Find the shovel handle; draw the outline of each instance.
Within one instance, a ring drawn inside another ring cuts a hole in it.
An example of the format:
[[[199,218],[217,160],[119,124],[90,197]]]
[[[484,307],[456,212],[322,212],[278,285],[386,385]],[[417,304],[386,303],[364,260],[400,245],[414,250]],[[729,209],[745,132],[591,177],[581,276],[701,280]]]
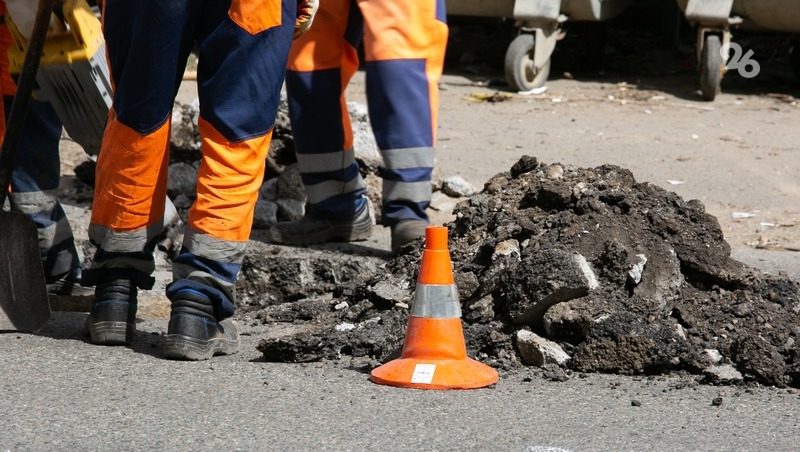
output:
[[[4,204],[8,193],[8,187],[16,153],[21,136],[36,76],[54,5],[57,0],[40,0],[32,33],[25,56],[24,61],[17,84],[17,88],[7,120],[6,131],[2,144],[2,153],[0,153],[0,208]]]

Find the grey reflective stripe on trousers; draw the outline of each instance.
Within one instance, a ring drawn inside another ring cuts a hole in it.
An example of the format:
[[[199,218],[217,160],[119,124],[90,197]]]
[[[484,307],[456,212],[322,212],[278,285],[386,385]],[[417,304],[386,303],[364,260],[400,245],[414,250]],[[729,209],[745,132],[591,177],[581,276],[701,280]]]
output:
[[[309,203],[316,204],[332,197],[361,190],[366,188],[364,181],[359,172],[352,180],[345,182],[331,180],[325,181],[315,184],[305,186]]]
[[[42,258],[43,267],[47,277],[58,276],[67,272],[79,265],[79,257],[74,244],[73,234],[68,220],[62,206],[58,203],[56,190],[47,190],[31,192],[14,192],[9,194],[13,209],[30,217],[39,217],[40,222],[37,226],[38,245]],[[49,222],[45,219],[60,218],[54,222]]]
[[[353,150],[340,151],[323,153],[296,153],[298,164],[298,168],[302,174],[331,172],[341,170],[347,168],[355,162],[355,156]]]
[[[230,241],[216,238],[187,226],[184,236],[183,245],[187,251],[197,256],[218,262],[227,263],[241,264],[244,258],[247,242]],[[219,289],[231,300],[235,303],[235,283],[222,280],[201,269],[183,263],[173,262],[173,280],[186,279],[200,282],[205,285]]]
[[[32,215],[41,212],[49,212],[56,208],[57,202],[57,190],[45,190],[47,191],[24,192],[16,192],[8,193],[15,210],[28,215]]]
[[[430,180],[418,182],[406,182],[394,181],[383,179],[383,196],[384,202],[398,200],[414,202],[425,202],[431,200],[432,192],[432,188]]]
[[[385,168],[392,170],[415,168],[432,168],[434,165],[434,148],[430,147],[419,147],[415,148],[391,149],[381,151]]]
[[[162,232],[163,228],[163,218],[160,218],[152,224],[132,231],[115,231],[108,227],[96,224],[90,224],[89,229],[89,236],[92,241],[105,251],[109,252],[130,253],[139,252],[143,251],[148,243]]]
[[[240,264],[243,260],[247,242],[229,241],[216,238],[204,233],[197,231],[188,226],[184,234],[183,245],[188,251],[195,255],[212,260],[225,263],[233,263]]]
[[[421,168],[432,168],[434,163],[434,149],[430,147],[419,147],[417,148],[391,149],[381,151],[385,168],[402,174],[402,170]],[[400,201],[419,203],[431,201],[432,189],[430,180],[414,182],[407,182],[383,179],[383,202]]]
[[[69,222],[65,216],[57,222],[46,227],[37,229],[40,250],[48,250],[56,245],[64,243],[66,241],[73,241],[73,235]]]
[[[437,285],[421,284],[417,283],[410,313],[414,317],[439,318],[461,318],[461,308],[457,290],[454,284],[446,285]]]
[[[26,192],[13,192],[9,194],[14,210],[29,216],[38,214],[47,218],[52,218],[57,211],[63,215],[59,220],[47,226],[37,228],[39,248],[45,252],[55,246],[69,240],[73,240],[73,236],[69,222],[59,205],[57,199],[57,194],[55,190],[46,190],[48,191]]]
[[[321,153],[297,153],[298,167],[301,174],[327,173],[346,170],[355,164],[355,156],[353,150],[344,150],[335,152]],[[366,185],[358,171],[350,181],[325,180],[315,184],[305,184],[308,202],[312,204],[318,204],[330,198],[365,189]]]
[[[219,279],[208,273],[186,264],[173,262],[173,280],[186,279],[196,281],[208,286],[216,288],[222,291],[231,301],[235,303],[235,284]]]

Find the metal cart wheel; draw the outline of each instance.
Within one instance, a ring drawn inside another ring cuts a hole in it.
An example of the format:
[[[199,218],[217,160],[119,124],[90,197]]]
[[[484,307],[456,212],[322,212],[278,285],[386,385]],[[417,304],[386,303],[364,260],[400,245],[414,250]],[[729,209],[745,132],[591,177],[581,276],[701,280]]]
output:
[[[551,61],[549,57],[543,67],[537,68],[534,64],[533,56],[535,47],[535,39],[533,35],[528,33],[522,33],[515,38],[508,47],[505,57],[505,75],[507,82],[511,88],[517,91],[526,91],[540,87],[547,81],[550,71]]]
[[[700,74],[700,85],[703,99],[713,101],[720,92],[721,81],[724,71],[724,65],[721,50],[721,43],[719,35],[707,34],[704,39],[703,46],[701,51]]]

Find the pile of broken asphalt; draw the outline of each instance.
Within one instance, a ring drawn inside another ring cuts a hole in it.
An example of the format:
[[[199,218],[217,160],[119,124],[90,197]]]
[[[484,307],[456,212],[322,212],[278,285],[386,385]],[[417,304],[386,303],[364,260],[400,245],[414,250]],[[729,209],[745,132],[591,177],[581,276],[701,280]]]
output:
[[[651,183],[638,183],[628,170],[610,164],[591,169],[543,164],[526,155],[509,170],[490,178],[482,191],[457,205],[449,243],[462,309],[469,354],[499,369],[514,369],[525,365],[559,367],[567,371],[631,374],[691,373],[713,383],[755,382],[775,386],[800,386],[800,285],[788,279],[767,275],[730,258],[730,249],[715,218],[705,212],[702,202],[686,200]],[[256,321],[274,326],[276,331],[261,341],[259,348],[266,360],[288,362],[339,360],[366,368],[395,357],[401,348],[422,245],[417,242],[389,262],[376,257],[309,250],[301,255],[254,241],[243,266],[238,295],[243,308]]]

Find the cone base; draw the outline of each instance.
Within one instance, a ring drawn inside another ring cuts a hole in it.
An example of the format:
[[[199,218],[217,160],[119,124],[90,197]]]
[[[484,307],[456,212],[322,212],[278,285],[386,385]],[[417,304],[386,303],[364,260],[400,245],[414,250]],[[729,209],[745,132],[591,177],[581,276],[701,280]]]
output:
[[[498,373],[492,368],[480,362],[467,358],[460,360],[427,360],[411,358],[400,358],[392,361],[374,369],[371,373],[370,380],[374,383],[406,388],[425,389],[476,389],[496,384],[499,378]],[[430,369],[430,365],[436,365],[430,383],[419,380],[426,380],[425,375],[414,375],[418,365],[422,365]]]

